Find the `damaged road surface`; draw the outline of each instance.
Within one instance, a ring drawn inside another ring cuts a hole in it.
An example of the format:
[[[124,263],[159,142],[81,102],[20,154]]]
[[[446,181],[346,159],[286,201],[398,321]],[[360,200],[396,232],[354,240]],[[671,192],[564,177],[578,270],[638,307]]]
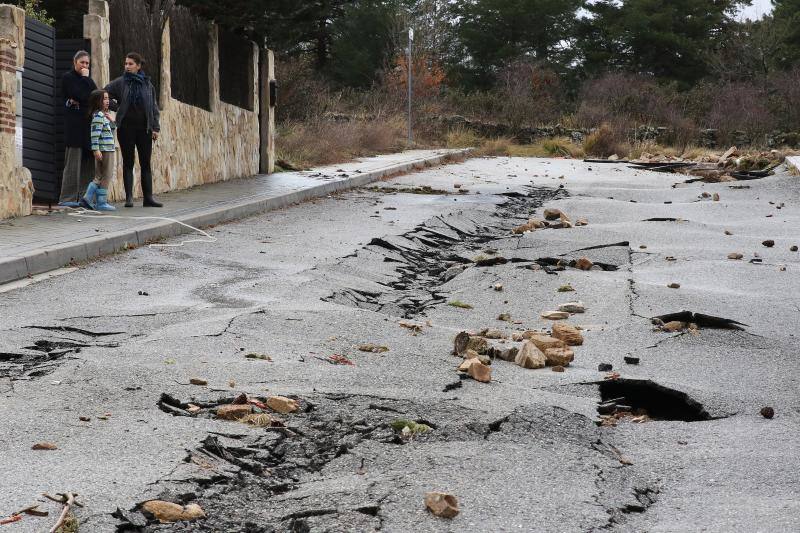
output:
[[[0,402],[4,414],[1,519],[13,518],[9,531],[47,531],[62,506],[39,495],[77,493],[82,506],[72,510],[81,531],[232,531],[241,532],[404,531],[791,531],[799,529],[800,412],[797,322],[800,317],[800,258],[792,249],[800,232],[799,181],[781,169],[742,188],[727,182],[675,184],[670,174],[566,160],[487,158],[436,168],[208,230],[218,241],[171,248],[140,248],[0,296]],[[449,508],[439,516],[426,509],[427,493],[441,493]],[[49,515],[14,514],[36,504]]]

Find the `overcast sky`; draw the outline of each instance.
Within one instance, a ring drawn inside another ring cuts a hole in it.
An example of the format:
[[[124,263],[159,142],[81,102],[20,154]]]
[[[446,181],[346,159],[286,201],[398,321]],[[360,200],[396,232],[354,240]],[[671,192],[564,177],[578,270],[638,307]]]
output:
[[[765,14],[771,12],[772,8],[771,0],[753,0],[752,6],[748,7],[744,9],[742,14],[742,18],[758,19]]]

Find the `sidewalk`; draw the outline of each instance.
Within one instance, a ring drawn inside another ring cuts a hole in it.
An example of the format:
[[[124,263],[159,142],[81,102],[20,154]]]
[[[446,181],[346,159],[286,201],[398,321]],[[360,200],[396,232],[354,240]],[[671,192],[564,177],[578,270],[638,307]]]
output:
[[[465,155],[467,150],[415,150],[401,153],[366,158],[350,163],[298,172],[290,172],[239,179],[158,195],[165,204],[164,208],[142,208],[140,199],[134,208],[126,209],[117,203],[118,211],[108,214],[129,217],[167,217],[195,227],[202,227],[258,214],[346,189],[360,186],[387,176],[445,162]],[[74,262],[86,261],[133,246],[139,246],[158,239],[192,231],[175,222],[143,218],[139,220],[113,218],[69,216],[66,212],[55,212],[48,215],[34,215],[22,218],[0,221],[0,284],[6,283],[66,266]]]

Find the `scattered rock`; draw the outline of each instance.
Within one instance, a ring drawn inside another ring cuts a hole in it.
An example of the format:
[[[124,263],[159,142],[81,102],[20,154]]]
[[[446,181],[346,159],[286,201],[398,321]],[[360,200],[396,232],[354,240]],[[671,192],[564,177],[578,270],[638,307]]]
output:
[[[389,348],[386,346],[378,345],[370,343],[367,343],[357,346],[360,351],[372,353],[380,353],[389,352]]]
[[[671,283],[666,286],[669,288],[674,289],[678,289],[680,288],[680,284],[676,283]]]
[[[508,313],[502,313],[498,316],[497,320],[501,321],[510,322],[511,322],[512,319],[510,314]]]
[[[288,414],[297,411],[299,408],[297,401],[283,396],[272,396],[267,399],[266,405],[271,409],[281,414]]]
[[[587,226],[588,224],[588,219],[581,217],[582,218],[578,218],[575,223],[575,226]]]
[[[488,329],[483,331],[481,336],[487,339],[492,339],[494,340],[507,338],[507,335],[503,332],[497,329]]]
[[[452,518],[459,514],[458,500],[455,497],[449,494],[437,492],[430,492],[425,494],[424,500],[427,509],[436,516],[443,518]]]
[[[729,236],[733,235],[731,231],[727,230],[726,231],[725,229],[724,234]]]
[[[496,283],[493,287],[495,291],[499,292],[503,291],[503,287],[504,288],[502,283]]]
[[[454,346],[453,355],[460,355],[464,353],[467,349],[470,341],[470,336],[467,332],[463,331],[456,335],[454,342]]]
[[[743,254],[736,252],[737,253],[732,253],[728,254],[728,259],[733,260],[739,260],[743,259]]]
[[[515,358],[515,364],[523,368],[530,369],[544,368],[546,364],[546,358],[544,353],[531,341],[526,341],[522,346]]]
[[[186,410],[194,415],[202,410],[202,408],[196,405],[189,403],[187,406]]]
[[[35,444],[30,448],[33,450],[54,450],[58,449],[57,445],[53,443],[49,442],[40,442]]]
[[[569,346],[578,346],[582,345],[584,340],[582,335],[578,329],[569,324],[561,323],[553,324],[552,331],[552,337],[561,340]]]
[[[775,245],[775,241],[770,239],[771,240],[766,240],[762,242],[762,245],[769,248],[773,247]]]
[[[558,366],[567,367],[574,359],[574,351],[570,348],[551,348],[544,351],[546,366]]]
[[[217,418],[225,420],[238,420],[252,413],[253,406],[249,404],[224,404],[216,407],[216,414]]]
[[[584,256],[580,258],[576,261],[575,267],[581,270],[589,271],[594,265],[593,262]]]
[[[162,523],[166,523],[184,521],[192,521],[207,517],[199,505],[195,504],[188,504],[185,507],[175,503],[158,500],[145,501],[141,506],[142,512],[147,516],[151,516]]]
[[[190,378],[189,383],[193,385],[204,386],[208,384],[208,381],[204,379],[200,378]]]
[[[598,366],[598,371],[603,372],[608,372],[612,370],[613,369],[613,365],[609,363],[600,363]]]
[[[553,208],[548,208],[544,210],[544,216],[547,221],[560,219],[564,214],[561,210]]]
[[[250,359],[255,359],[259,360],[272,361],[272,359],[269,355],[254,352],[250,352],[245,355],[245,358]]]
[[[571,219],[564,213],[562,212],[559,216],[559,218],[562,224],[566,227],[571,227],[572,225]]]
[[[557,292],[573,292],[576,290],[569,284],[563,284],[565,285],[561,285],[558,289]]]
[[[773,418],[775,413],[774,408],[767,406],[768,407],[763,407],[760,411],[760,413],[763,417],[767,419],[771,419]]]
[[[661,330],[667,332],[677,332],[682,331],[688,327],[687,323],[679,321],[671,321],[664,324],[660,327]]]
[[[496,357],[502,360],[510,362],[514,362],[515,359],[520,350],[516,347],[508,347],[496,351],[495,353]]]
[[[547,227],[547,223],[543,220],[538,218],[531,218],[528,222],[529,225],[536,229],[539,229]]]
[[[798,251],[798,247],[797,245],[793,245],[788,249],[792,252],[796,252]]]
[[[554,366],[550,369],[554,372],[558,372],[561,373],[565,372],[565,368],[563,366],[557,365],[558,366]]]
[[[480,354],[484,354],[488,351],[489,347],[487,340],[485,338],[478,336],[470,336],[467,344],[467,348],[475,351]]]
[[[491,381],[491,370],[490,366],[484,364],[477,358],[465,359],[458,368],[458,371],[465,372],[476,381],[487,383]]]
[[[549,320],[562,320],[570,318],[570,313],[562,311],[547,311],[540,314],[541,318]]]
[[[572,314],[579,313],[585,313],[585,305],[581,302],[570,302],[559,305],[559,311],[567,312]]]
[[[624,360],[626,364],[634,365],[638,365],[640,361],[640,358],[631,356],[626,356],[625,355]]]
[[[720,197],[719,193],[715,193],[717,192],[713,193],[712,198],[713,201],[720,201]]]
[[[544,351],[553,348],[564,348],[568,346],[564,341],[551,336],[540,334],[537,332],[526,332],[523,336],[532,342],[539,350]]]
[[[86,416],[80,416],[79,419],[80,421],[84,422],[88,422],[92,419],[90,417]]]
[[[463,186],[459,183],[454,183],[453,186],[454,188],[459,189]]]

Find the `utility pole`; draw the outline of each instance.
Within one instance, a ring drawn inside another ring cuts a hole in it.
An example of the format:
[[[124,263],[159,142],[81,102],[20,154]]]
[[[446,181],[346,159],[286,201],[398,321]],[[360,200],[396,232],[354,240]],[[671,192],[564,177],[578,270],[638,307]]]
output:
[[[413,83],[412,72],[413,56],[412,49],[414,37],[414,32],[413,28],[408,28],[408,35],[407,60],[408,73],[407,71],[408,91],[408,108],[407,112],[408,138],[409,145],[413,144],[412,113]]]

